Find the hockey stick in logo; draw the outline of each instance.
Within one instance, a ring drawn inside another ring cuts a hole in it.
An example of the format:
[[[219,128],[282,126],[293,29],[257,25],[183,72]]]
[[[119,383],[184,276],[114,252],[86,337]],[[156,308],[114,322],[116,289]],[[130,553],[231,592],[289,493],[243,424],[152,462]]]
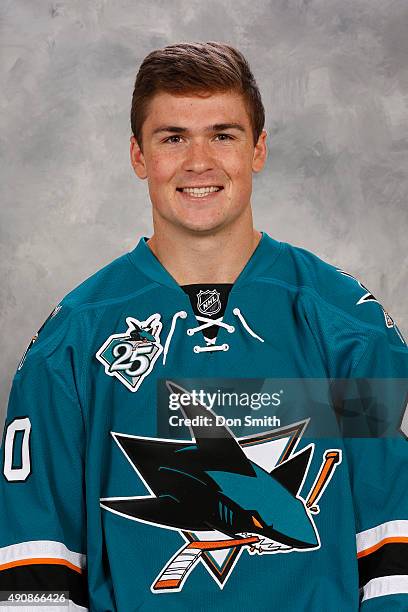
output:
[[[252,536],[245,538],[232,539],[213,541],[195,541],[185,545],[182,549],[178,551],[172,559],[168,562],[154,582],[151,588],[153,592],[160,592],[180,590],[189,575],[200,559],[204,551],[217,550],[234,547],[250,546],[259,542],[261,540],[256,536]],[[324,462],[321,467],[306,503],[307,508],[313,513],[319,513],[319,508],[316,503],[321,497],[332,477],[337,464],[341,463],[341,453],[337,450],[327,450],[324,456]]]
[[[317,513],[320,511],[318,506],[316,503],[320,498],[333,475],[336,465],[341,462],[341,453],[337,450],[327,450],[324,456],[324,461],[307,500],[306,505],[312,513]]]
[[[165,566],[151,587],[153,591],[173,591],[181,588],[186,579],[197,563],[200,559],[203,552],[210,550],[218,550],[227,548],[251,545],[260,541],[256,535],[251,537],[213,541],[195,541],[188,544],[181,549]]]

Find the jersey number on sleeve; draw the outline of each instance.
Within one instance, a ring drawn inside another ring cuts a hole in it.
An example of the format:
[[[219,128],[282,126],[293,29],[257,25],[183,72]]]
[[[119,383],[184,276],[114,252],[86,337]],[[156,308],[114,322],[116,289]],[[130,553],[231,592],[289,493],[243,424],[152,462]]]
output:
[[[31,423],[28,417],[17,418],[10,422],[6,429],[4,445],[4,463],[3,472],[7,481],[12,482],[21,482],[27,479],[31,472],[30,450],[29,443],[31,428]],[[23,432],[19,461],[15,456],[15,437],[17,432]],[[18,462],[18,467],[12,465]]]

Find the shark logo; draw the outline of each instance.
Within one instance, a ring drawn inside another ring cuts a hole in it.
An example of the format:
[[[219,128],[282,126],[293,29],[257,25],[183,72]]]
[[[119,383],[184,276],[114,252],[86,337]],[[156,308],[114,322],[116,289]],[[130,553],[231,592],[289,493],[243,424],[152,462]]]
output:
[[[180,532],[185,542],[157,576],[151,587],[152,593],[179,592],[189,575],[201,561],[222,590],[245,548],[250,555],[309,551],[320,548],[320,538],[311,514],[319,512],[317,503],[341,460],[341,450],[331,449],[325,452],[325,460],[306,501],[299,494],[309,469],[314,449],[313,442],[295,454],[295,449],[307,425],[308,420],[275,430],[237,439],[226,426],[208,425],[208,418],[215,422],[215,414],[202,405],[192,402],[181,409],[192,424],[190,441],[154,439],[111,432],[115,441],[151,494],[142,496],[101,498],[101,507],[124,518]],[[187,392],[172,382],[167,382],[170,392]]]
[[[49,320],[56,316],[63,306],[59,304],[53,310],[48,316],[37,332],[32,338],[25,351],[20,361],[17,369],[19,370],[23,367],[27,354],[33,345],[37,340],[40,334]]]
[[[163,350],[160,340],[161,325],[160,314],[152,314],[147,320],[142,321],[130,316],[126,318],[127,328],[126,332],[109,336],[96,354],[96,358],[104,365],[106,374],[118,378],[127,388],[133,392],[137,391],[146,376],[151,372],[156,361]]]
[[[397,334],[401,341],[405,344],[405,341],[398,327],[388,312],[384,308],[381,304],[369,290],[356,278],[352,275],[340,269],[336,270],[342,274],[342,275],[347,276],[352,279],[356,281],[359,285],[365,292],[359,299],[356,303],[356,305],[364,304],[369,302],[373,302],[378,303],[381,308],[383,312],[386,327],[390,329],[390,328],[394,328]]]
[[[204,406],[192,402],[183,408],[184,413],[191,422],[191,440],[161,440],[128,435],[112,432],[112,436],[151,494],[133,497],[110,497],[99,500],[101,507],[125,518],[163,528],[179,531],[185,542],[160,572],[151,586],[152,593],[175,592],[180,591],[192,570],[201,561],[220,587],[224,587],[244,548],[251,554],[270,554],[308,551],[320,548],[320,538],[311,514],[319,512],[317,503],[341,460],[341,450],[331,449],[325,452],[325,460],[306,501],[299,494],[309,469],[314,449],[313,442],[298,452],[293,452],[308,424],[308,420],[275,430],[237,439],[226,426],[208,425],[208,419],[216,416]],[[172,393],[187,392],[174,383],[168,381],[167,385]]]

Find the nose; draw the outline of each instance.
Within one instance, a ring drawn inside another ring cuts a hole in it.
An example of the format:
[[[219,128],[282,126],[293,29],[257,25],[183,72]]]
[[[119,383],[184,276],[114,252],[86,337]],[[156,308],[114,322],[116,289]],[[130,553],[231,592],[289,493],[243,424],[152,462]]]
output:
[[[196,141],[192,141],[187,149],[186,156],[183,166],[184,170],[200,174],[208,171],[214,169],[215,165],[215,162],[208,143],[203,140],[198,140]]]

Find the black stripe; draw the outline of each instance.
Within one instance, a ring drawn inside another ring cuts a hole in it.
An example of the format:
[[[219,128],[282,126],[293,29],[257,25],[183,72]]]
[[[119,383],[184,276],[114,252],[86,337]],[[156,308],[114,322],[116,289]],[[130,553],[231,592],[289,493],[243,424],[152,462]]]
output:
[[[389,543],[383,545],[376,551],[358,559],[359,577],[360,587],[364,586],[369,581],[374,578],[393,575],[408,575],[408,544],[404,543]]]
[[[87,583],[87,574],[85,570],[80,574],[66,566],[54,564],[34,564],[32,565],[17,566],[0,571],[0,591],[24,591],[26,590],[39,592],[46,591],[52,592],[61,591],[68,591],[70,600],[78,605],[89,609],[89,603]]]

